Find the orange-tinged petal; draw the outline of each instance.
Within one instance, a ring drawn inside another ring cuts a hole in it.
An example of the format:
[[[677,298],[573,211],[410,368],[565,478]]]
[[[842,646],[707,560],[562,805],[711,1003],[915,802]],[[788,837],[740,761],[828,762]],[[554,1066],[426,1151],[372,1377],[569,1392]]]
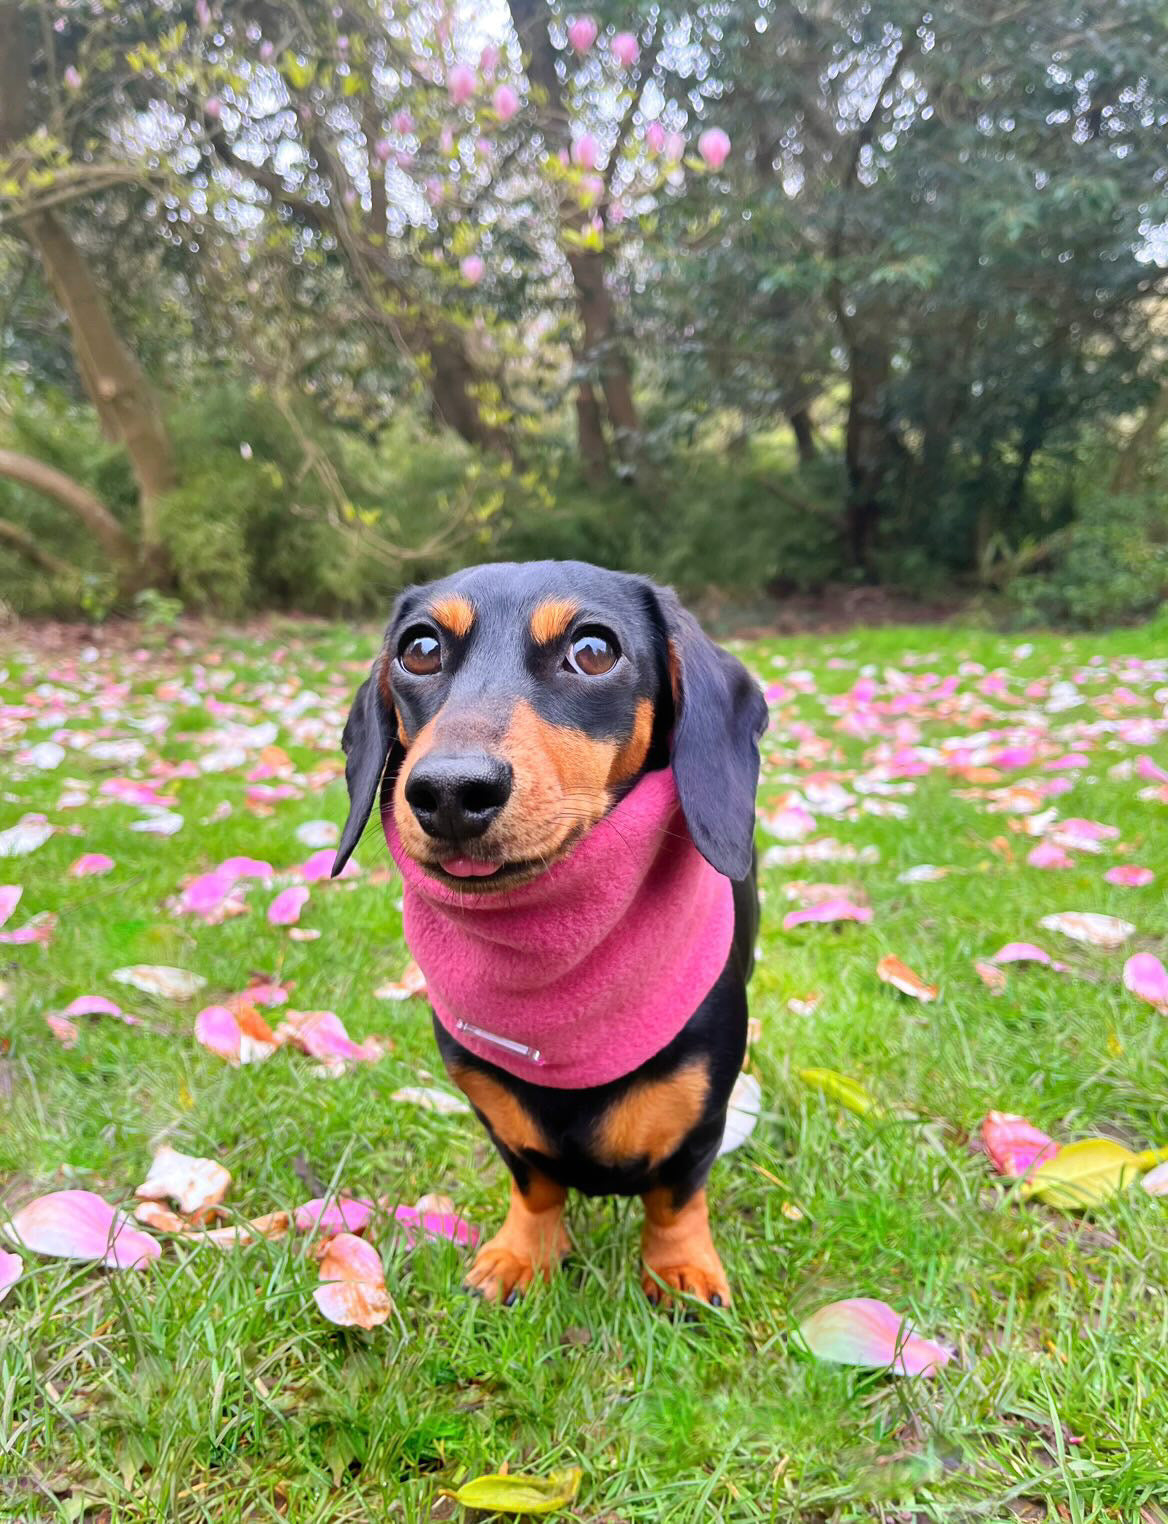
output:
[[[314,1299],[321,1312],[328,1320],[341,1326],[354,1326],[371,1329],[385,1322],[392,1311],[392,1303],[386,1288],[384,1272],[380,1256],[374,1247],[353,1234],[342,1233],[325,1243],[320,1262],[320,1284],[314,1292]]]
[[[231,1183],[230,1171],[214,1160],[184,1154],[164,1145],[155,1155],[145,1181],[136,1188],[135,1195],[142,1200],[173,1200],[183,1214],[193,1214],[217,1205],[222,1201]]]

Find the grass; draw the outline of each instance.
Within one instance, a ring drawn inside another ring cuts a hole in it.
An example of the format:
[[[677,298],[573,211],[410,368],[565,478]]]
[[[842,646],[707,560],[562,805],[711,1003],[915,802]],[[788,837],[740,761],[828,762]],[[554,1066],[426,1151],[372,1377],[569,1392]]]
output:
[[[686,1321],[652,1312],[637,1286],[637,1211],[625,1203],[576,1201],[570,1220],[579,1251],[555,1282],[506,1311],[464,1297],[460,1251],[437,1243],[408,1252],[379,1230],[396,1316],[371,1334],[329,1326],[311,1302],[316,1270],[301,1237],[230,1253],[169,1243],[149,1272],[116,1274],[28,1255],[25,1276],[0,1309],[0,1516],[28,1520],[424,1520],[461,1514],[440,1489],[487,1470],[584,1467],[573,1516],[590,1521],[1107,1519],[1159,1524],[1168,1487],[1168,1221],[1165,1204],[1136,1187],[1083,1219],[1021,1202],[969,1144],[988,1108],[1021,1112],[1061,1140],[1101,1131],[1140,1148],[1168,1142],[1165,1020],[1122,989],[1122,953],[1061,946],[1036,921],[1053,909],[1097,909],[1135,921],[1138,946],[1165,956],[1168,812],[1110,767],[1145,752],[1168,764],[1164,739],[1100,732],[1060,811],[1114,824],[1158,882],[1138,891],[1103,882],[1113,851],[1055,873],[1025,866],[1027,840],[939,769],[894,799],[908,814],[820,822],[820,833],[880,849],[880,862],[770,868],[752,1007],[762,1026],[750,1059],[765,1105],[752,1141],[716,1166],[711,1188],[716,1235],[737,1296],[732,1310]],[[400,1085],[442,1081],[423,1003],[385,1004],[372,991],[407,961],[383,850],[366,844],[361,879],[315,890],[302,919],[322,937],[297,943],[265,920],[268,890],[253,888],[251,913],[209,928],[166,907],[184,880],[237,852],[289,867],[307,857],[293,830],[309,818],[344,818],[344,784],[329,775],[346,701],[372,651],[373,632],[294,623],[258,631],[199,632],[138,651],[122,636],[96,652],[16,631],[0,652],[0,703],[38,707],[6,721],[14,750],[66,727],[146,743],[132,765],[73,750],[56,772],[9,766],[0,827],[37,808],[64,829],[31,855],[1,863],[0,879],[26,886],[11,926],[45,909],[61,916],[51,944],[3,948],[0,1198],[11,1211],[37,1193],[73,1185],[121,1200],[143,1177],[159,1142],[220,1159],[232,1172],[231,1204],[250,1215],[305,1200],[304,1161],[325,1183],[405,1201],[439,1190],[488,1230],[502,1215],[506,1180],[472,1117],[430,1114],[390,1099]],[[1027,705],[1063,751],[1100,720],[1161,716],[1168,673],[1129,671],[1125,660],[1165,650],[1164,630],[1018,644],[973,630],[914,628],[759,642],[744,653],[767,681],[809,670],[816,688],[775,705],[762,802],[805,779],[809,758],[849,779],[883,741],[842,732],[829,704],[871,663],[877,683],[976,661],[1005,671],[1015,696],[1030,682],[1082,675],[1083,706],[1058,713]],[[328,1080],[297,1054],[234,1070],[194,1044],[191,1007],[163,1006],[109,982],[112,969],[132,962],[177,964],[206,976],[208,1003],[260,972],[295,980],[294,1006],[337,1010],[354,1036],[389,1033],[394,1053]],[[271,720],[306,785],[263,815],[245,807],[242,768],[175,781],[184,828],[172,838],[129,833],[136,809],[98,799],[100,781],[201,757],[224,730]],[[798,1320],[829,1299],[880,1296],[958,1352],[939,1378],[907,1380],[815,1362],[797,1348]],[[838,880],[870,896],[872,924],[780,929],[789,879]],[[84,993],[110,994],[145,1018],[142,1028],[88,1018],[73,1050],[54,1042],[42,1016]],[[1019,722],[1019,707],[980,697],[968,671],[959,690],[977,705],[918,714],[922,740]],[[806,1090],[795,1070],[826,1065],[859,1079],[896,1113],[865,1122]],[[1072,975],[1018,967],[995,998],[971,966],[1008,940],[1038,941],[1072,964]],[[922,1007],[877,981],[874,964],[890,951],[942,986],[938,1002]],[[79,852],[107,852],[118,864],[107,878],[66,877]],[[897,875],[923,861],[958,869],[942,881],[903,884]],[[65,777],[91,784],[90,804],[60,809]],[[811,1016],[787,1004],[814,991],[824,998]],[[1122,681],[1139,702],[1127,708],[1111,696]]]

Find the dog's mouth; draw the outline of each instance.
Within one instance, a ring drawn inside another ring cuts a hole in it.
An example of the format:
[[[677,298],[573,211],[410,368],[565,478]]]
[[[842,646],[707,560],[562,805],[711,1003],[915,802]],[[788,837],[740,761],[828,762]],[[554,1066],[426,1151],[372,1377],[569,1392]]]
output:
[[[425,872],[440,883],[467,893],[488,894],[518,887],[540,877],[566,856],[585,832],[578,828],[552,849],[536,857],[511,859],[485,855],[477,856],[451,851],[449,855],[414,859]]]

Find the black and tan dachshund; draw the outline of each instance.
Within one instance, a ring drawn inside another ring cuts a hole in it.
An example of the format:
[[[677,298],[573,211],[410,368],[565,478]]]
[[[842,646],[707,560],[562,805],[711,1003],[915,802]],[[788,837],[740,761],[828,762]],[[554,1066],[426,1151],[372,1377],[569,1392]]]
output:
[[[511,1172],[511,1203],[502,1229],[479,1250],[466,1284],[507,1303],[558,1264],[570,1247],[562,1219],[567,1190],[643,1198],[643,1285],[651,1300],[669,1304],[672,1291],[727,1306],[731,1292],[710,1233],[705,1184],[722,1138],[729,1096],[743,1061],[758,907],[753,840],[760,737],[768,720],[764,698],[743,664],[709,640],[672,592],[641,578],[573,561],[477,566],[399,596],[372,672],[355,697],[343,737],[350,805],[334,872],[347,862],[376,804],[406,883],[405,935],[428,978],[441,1056]]]

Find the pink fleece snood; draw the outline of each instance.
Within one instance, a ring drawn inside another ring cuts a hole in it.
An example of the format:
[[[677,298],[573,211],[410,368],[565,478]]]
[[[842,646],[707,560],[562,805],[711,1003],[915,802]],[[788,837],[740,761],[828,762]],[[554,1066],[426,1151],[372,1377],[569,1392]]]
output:
[[[639,1067],[674,1038],[711,989],[730,955],[734,916],[731,882],[702,859],[688,834],[671,769],[651,772],[561,860],[533,881],[511,891],[468,893],[437,881],[405,854],[389,811],[382,816],[387,842],[404,879],[404,935],[426,978],[429,998],[443,1027],[471,1052],[521,1078],[553,1088],[578,1089],[607,1083]]]

